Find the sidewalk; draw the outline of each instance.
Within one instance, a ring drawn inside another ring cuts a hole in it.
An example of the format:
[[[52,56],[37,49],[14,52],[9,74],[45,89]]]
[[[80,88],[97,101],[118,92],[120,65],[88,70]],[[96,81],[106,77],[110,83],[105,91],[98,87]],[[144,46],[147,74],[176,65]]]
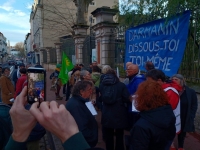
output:
[[[186,150],[200,150],[200,134],[199,134],[193,133],[195,134],[187,134],[185,141],[184,148]],[[49,78],[50,74],[54,71],[47,71],[46,75],[46,79],[47,83],[46,82],[47,101],[55,100],[55,96],[54,92],[50,91],[50,89],[51,83]],[[101,113],[102,112],[98,111],[98,116],[97,114],[96,118],[98,125],[99,137],[98,142],[96,147],[104,148],[105,150],[105,145],[103,140],[102,138],[101,125],[100,120],[101,122]],[[54,142],[56,149],[57,150],[63,150],[60,140],[54,136],[53,137]],[[56,101],[60,104],[66,104],[65,98],[62,100],[58,100]],[[62,88],[60,91],[60,95],[62,96]],[[176,139],[175,145],[177,145],[177,141]]]

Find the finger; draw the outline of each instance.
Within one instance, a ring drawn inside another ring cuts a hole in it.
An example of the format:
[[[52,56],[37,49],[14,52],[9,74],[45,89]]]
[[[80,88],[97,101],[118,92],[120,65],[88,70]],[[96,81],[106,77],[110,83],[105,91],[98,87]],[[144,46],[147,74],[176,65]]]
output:
[[[39,108],[41,112],[46,113],[48,113],[50,110],[50,104],[49,103],[51,102],[46,101],[48,102],[43,102],[41,103]]]
[[[38,109],[39,103],[40,102],[37,102],[33,103],[29,111],[30,111],[30,112],[39,122],[43,120],[43,115],[39,108]]]
[[[21,92],[17,97],[15,100],[14,104],[12,105],[18,107],[19,107],[23,106],[23,108],[26,101],[27,90],[27,86],[25,86]]]
[[[53,111],[57,111],[59,107],[58,103],[55,101],[51,101],[50,104],[50,109]]]

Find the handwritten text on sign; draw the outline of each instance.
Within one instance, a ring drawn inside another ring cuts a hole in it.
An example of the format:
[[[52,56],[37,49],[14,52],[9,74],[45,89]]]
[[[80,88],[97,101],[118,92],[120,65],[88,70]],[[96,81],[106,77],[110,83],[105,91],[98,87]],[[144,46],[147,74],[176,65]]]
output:
[[[128,62],[130,61],[139,66],[141,70],[145,70],[144,66],[146,61],[152,61],[157,69],[163,70],[166,74],[166,75],[170,76],[177,72],[181,62],[185,47],[188,33],[188,28],[190,13],[191,12],[187,11],[182,14],[178,15],[171,19],[165,20],[167,19],[161,19],[132,28],[126,31],[126,52],[125,61]]]

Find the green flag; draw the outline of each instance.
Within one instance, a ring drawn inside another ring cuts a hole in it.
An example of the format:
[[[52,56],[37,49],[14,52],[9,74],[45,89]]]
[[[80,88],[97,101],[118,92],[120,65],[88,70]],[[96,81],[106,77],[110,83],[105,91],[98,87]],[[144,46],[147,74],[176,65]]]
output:
[[[62,65],[61,70],[59,74],[59,78],[61,79],[62,84],[66,84],[69,78],[68,76],[68,72],[72,69],[73,69],[74,66],[73,65],[69,58],[66,56],[64,52],[63,51],[62,58]]]

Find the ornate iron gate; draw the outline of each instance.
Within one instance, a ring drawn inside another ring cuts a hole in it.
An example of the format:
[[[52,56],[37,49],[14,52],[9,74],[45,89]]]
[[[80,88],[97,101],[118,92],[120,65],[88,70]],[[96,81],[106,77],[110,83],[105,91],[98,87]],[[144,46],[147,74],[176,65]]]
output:
[[[91,56],[92,58],[92,49],[95,49],[95,38],[94,36],[90,36],[90,35],[86,37],[84,42],[83,45],[83,50],[82,48],[83,52],[82,50],[83,56],[83,62],[85,66],[85,67],[89,66],[89,65],[92,61]]]

